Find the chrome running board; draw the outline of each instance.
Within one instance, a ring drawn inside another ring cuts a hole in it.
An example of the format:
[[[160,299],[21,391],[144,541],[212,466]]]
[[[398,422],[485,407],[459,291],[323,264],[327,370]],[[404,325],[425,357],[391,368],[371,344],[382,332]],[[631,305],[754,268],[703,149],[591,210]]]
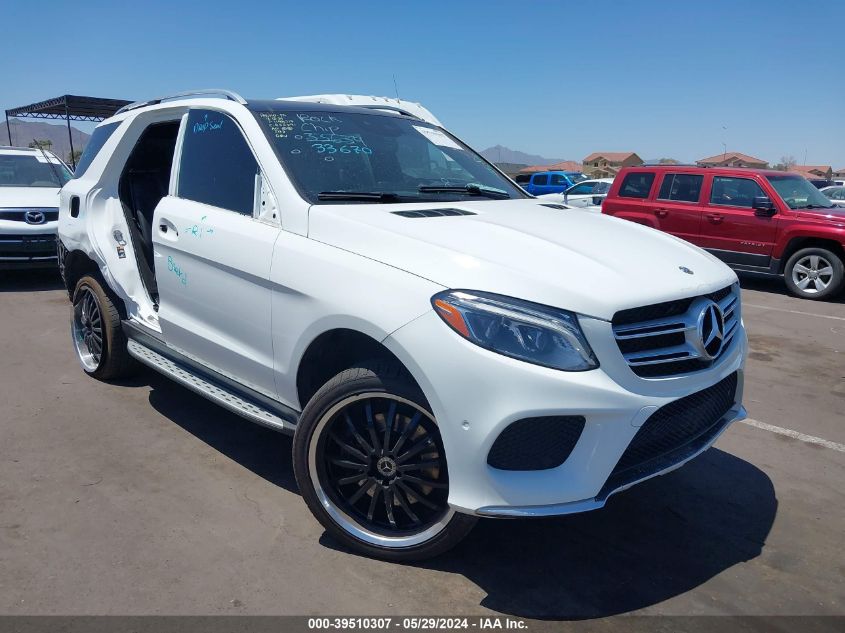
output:
[[[170,359],[130,337],[127,346],[129,354],[140,362],[200,395],[250,421],[275,430],[293,434],[296,427],[294,411],[290,413],[293,420],[282,417],[279,413],[236,394],[233,389],[227,388],[213,382],[186,366]]]

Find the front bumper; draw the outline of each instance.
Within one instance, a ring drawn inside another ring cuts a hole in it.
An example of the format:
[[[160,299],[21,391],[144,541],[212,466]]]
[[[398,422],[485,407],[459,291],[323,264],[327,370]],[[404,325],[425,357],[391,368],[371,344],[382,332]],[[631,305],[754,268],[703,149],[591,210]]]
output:
[[[0,221],[0,268],[37,267],[52,267],[57,265],[57,245],[56,240],[57,222],[50,222],[38,225],[30,225],[20,222]]]
[[[564,372],[528,364],[480,348],[451,332],[432,311],[401,328],[383,342],[408,367],[419,383],[439,423],[449,466],[450,493],[449,504],[457,510],[483,516],[548,516],[601,508],[609,496],[644,480],[671,471],[707,449],[731,422],[742,418],[743,367],[747,344],[743,328],[714,367],[700,372],[658,380],[645,380],[633,374],[615,345],[609,323],[584,318],[581,323],[601,364],[600,369],[584,372]],[[724,414],[709,436],[672,455],[672,460],[639,477],[608,489],[606,485],[621,457],[647,419],[659,409],[675,401],[718,384],[734,373],[738,374],[733,406]],[[558,467],[531,471],[499,470],[487,464],[487,454],[502,431],[518,419],[542,416],[583,416],[587,422],[569,457]]]

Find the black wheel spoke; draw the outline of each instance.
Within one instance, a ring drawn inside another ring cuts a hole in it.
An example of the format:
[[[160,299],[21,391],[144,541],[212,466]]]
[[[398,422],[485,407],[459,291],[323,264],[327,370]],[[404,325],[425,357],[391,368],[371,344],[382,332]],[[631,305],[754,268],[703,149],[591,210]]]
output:
[[[391,401],[386,415],[385,422],[384,440],[382,445],[385,451],[388,451],[390,446],[390,436],[396,413],[396,401]]]
[[[376,453],[380,452],[381,448],[377,435],[374,422],[371,402],[368,401],[365,405],[366,420],[367,426],[374,450]]]
[[[401,433],[397,442],[391,450],[392,455],[396,455],[408,438],[414,433],[423,415],[418,411],[417,411],[406,426],[402,433]]]
[[[397,463],[402,464],[415,455],[432,446],[433,446],[433,442],[430,437],[426,437],[413,446],[405,453],[397,458]]]
[[[392,489],[389,488],[384,491],[384,500],[386,513],[391,526],[396,527],[396,523],[393,512],[393,498]]]
[[[367,515],[368,520],[373,521],[374,513],[375,509],[377,505],[378,499],[382,491],[382,487],[380,485],[376,485],[370,503]]]
[[[344,477],[337,480],[337,485],[346,485],[370,479],[366,473],[359,473],[348,477]]]
[[[345,442],[334,433],[330,433],[329,436],[341,449],[343,451],[357,458],[362,462],[366,463],[369,458],[367,455]]]
[[[337,458],[328,460],[332,463],[343,468],[344,468],[364,471],[368,469],[368,465]]]
[[[430,509],[437,509],[437,506],[426,499],[422,494],[415,491],[407,486],[401,481],[397,481],[396,485],[403,491],[404,491],[410,500],[418,502]]]
[[[405,472],[440,467],[440,461],[425,461],[427,462],[422,462],[402,465],[398,466],[398,472]]]
[[[350,505],[353,505],[373,487],[373,485],[378,485],[376,481],[370,478],[368,483],[366,483],[359,488],[349,499]]]
[[[374,447],[370,446],[357,430],[354,425],[348,411],[344,411],[344,417],[347,427],[360,447],[369,454],[374,454],[375,450]]]
[[[415,526],[421,523],[420,519],[416,515],[405,500],[402,492],[398,486],[395,486],[393,490],[393,494],[400,506]]]
[[[424,486],[428,486],[433,488],[444,489],[448,488],[447,484],[426,480],[420,478],[407,475],[402,476],[403,481],[412,483]]]

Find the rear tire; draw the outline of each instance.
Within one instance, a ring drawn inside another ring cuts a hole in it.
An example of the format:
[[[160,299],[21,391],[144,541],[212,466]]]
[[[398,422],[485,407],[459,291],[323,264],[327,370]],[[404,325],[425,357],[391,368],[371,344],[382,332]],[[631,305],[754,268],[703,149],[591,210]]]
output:
[[[128,377],[136,371],[137,363],[127,352],[127,339],[122,329],[120,314],[116,306],[116,301],[106,289],[99,277],[89,274],[80,278],[75,287],[72,298],[71,331],[72,338],[79,362],[86,373],[94,378],[105,381]]]
[[[797,297],[813,300],[822,300],[836,296],[843,288],[845,284],[845,266],[839,255],[827,249],[818,247],[809,247],[796,252],[788,259],[784,272],[785,282],[790,293]]]
[[[388,361],[371,361],[341,372],[320,388],[305,407],[296,430],[293,446],[293,463],[298,486],[309,509],[331,535],[348,548],[369,556],[394,561],[422,560],[441,554],[455,545],[467,535],[476,522],[475,517],[455,512],[448,505],[448,475],[444,450],[437,425],[420,390],[401,365]]]

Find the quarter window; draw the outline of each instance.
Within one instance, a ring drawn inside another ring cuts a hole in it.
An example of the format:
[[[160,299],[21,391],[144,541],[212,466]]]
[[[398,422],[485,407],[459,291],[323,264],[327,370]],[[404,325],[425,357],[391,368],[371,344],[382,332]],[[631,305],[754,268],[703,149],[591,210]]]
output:
[[[535,175],[533,179],[533,184],[536,185],[547,185],[548,183],[548,175],[544,174],[542,175]]]
[[[626,175],[620,188],[619,197],[638,198],[643,199],[648,197],[655,177],[654,172],[633,172]]]
[[[178,197],[252,216],[255,190],[255,177],[258,172],[258,163],[235,121],[225,113],[209,110],[190,110],[183,141],[178,180]]]
[[[764,196],[766,195],[758,184],[752,179],[720,176],[714,176],[713,181],[710,198],[710,204],[752,208],[755,197]]]
[[[703,180],[703,175],[687,174],[665,174],[657,199],[666,200],[693,202],[697,202],[701,191]]]
[[[94,131],[88,143],[84,149],[83,153],[75,168],[73,178],[80,178],[87,170],[91,163],[103,146],[120,124],[119,121],[98,126]]]

